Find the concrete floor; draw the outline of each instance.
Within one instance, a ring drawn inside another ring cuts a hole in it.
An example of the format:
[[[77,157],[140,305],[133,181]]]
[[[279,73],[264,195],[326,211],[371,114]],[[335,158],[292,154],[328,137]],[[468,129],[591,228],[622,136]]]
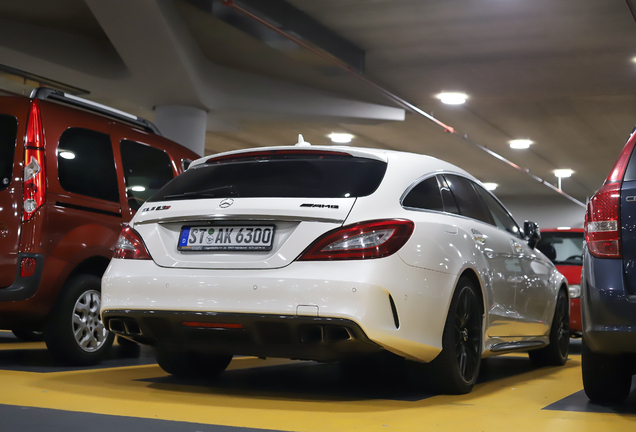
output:
[[[0,432],[60,431],[121,432],[206,431],[222,432],[255,431],[505,431],[636,431],[636,379],[628,402],[618,407],[606,407],[590,404],[582,391],[580,364],[580,341],[573,340],[570,360],[562,367],[532,368],[526,354],[512,354],[489,359],[477,385],[471,394],[460,396],[434,395],[420,379],[420,371],[400,363],[365,363],[344,372],[338,365],[271,359],[264,360],[248,357],[235,358],[226,372],[213,382],[177,379],[164,373],[154,362],[152,350],[144,347],[138,355],[131,355],[120,347],[114,345],[110,358],[97,367],[69,368],[56,364],[49,356],[42,342],[19,342],[10,332],[0,332]]]

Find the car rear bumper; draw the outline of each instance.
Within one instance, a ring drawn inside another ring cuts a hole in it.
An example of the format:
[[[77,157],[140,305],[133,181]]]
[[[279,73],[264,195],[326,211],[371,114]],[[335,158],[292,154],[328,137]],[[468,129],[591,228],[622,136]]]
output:
[[[592,351],[606,354],[636,353],[636,297],[627,293],[624,284],[622,259],[600,259],[592,257],[586,250],[584,254],[584,269],[581,284],[581,307],[583,334],[587,344]]]
[[[277,357],[326,361],[337,360],[361,354],[382,351],[381,347],[370,340],[357,324],[347,319],[274,315],[218,313],[200,313],[169,311],[103,311],[103,318],[107,327],[116,334],[123,335],[143,343],[157,344],[174,349],[188,350],[218,354],[247,355],[262,357]]]
[[[355,342],[366,339],[398,355],[422,361],[431,361],[441,350],[441,338],[451,296],[458,277],[454,275],[408,266],[397,255],[373,260],[320,262],[296,262],[282,269],[256,270],[216,270],[163,268],[148,260],[131,260],[113,259],[102,280],[102,311],[110,316],[143,313],[165,314],[175,312],[205,316],[212,314],[237,314],[241,316],[281,317],[283,323],[300,323],[303,319],[332,320],[344,320],[359,328],[360,332],[353,331]],[[153,329],[147,342],[154,343],[162,337]],[[359,347],[361,352],[367,352],[367,348],[349,342],[348,346]],[[294,358],[313,358],[293,351]],[[183,332],[176,332],[175,338],[184,337]],[[258,329],[245,332],[252,334],[259,334]],[[287,324],[294,331],[295,325]],[[314,359],[325,358],[322,354]]]

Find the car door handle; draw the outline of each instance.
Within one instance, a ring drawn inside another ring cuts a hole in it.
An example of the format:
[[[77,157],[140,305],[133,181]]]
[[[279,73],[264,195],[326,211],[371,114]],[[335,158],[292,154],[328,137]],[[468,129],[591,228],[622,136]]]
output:
[[[476,243],[481,244],[479,245],[484,245],[486,244],[487,236],[475,229],[471,229],[472,236]]]

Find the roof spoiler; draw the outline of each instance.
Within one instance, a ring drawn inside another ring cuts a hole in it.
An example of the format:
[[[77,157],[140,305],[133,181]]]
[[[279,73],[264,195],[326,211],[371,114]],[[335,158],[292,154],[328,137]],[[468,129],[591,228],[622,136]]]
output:
[[[30,98],[43,100],[50,99],[78,107],[107,116],[142,128],[155,134],[160,136],[162,135],[158,128],[150,121],[116,109],[57,90],[45,87],[34,88],[30,95]]]

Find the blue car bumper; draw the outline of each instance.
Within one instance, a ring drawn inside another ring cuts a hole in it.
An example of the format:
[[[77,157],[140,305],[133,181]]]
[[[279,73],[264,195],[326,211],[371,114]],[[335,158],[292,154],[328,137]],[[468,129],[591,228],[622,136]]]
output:
[[[592,257],[585,247],[583,258],[583,272],[581,282],[581,307],[583,331],[583,335],[588,346],[594,352],[610,354],[636,353],[636,295],[630,295],[626,289],[623,274],[623,263],[621,259],[601,259]]]

